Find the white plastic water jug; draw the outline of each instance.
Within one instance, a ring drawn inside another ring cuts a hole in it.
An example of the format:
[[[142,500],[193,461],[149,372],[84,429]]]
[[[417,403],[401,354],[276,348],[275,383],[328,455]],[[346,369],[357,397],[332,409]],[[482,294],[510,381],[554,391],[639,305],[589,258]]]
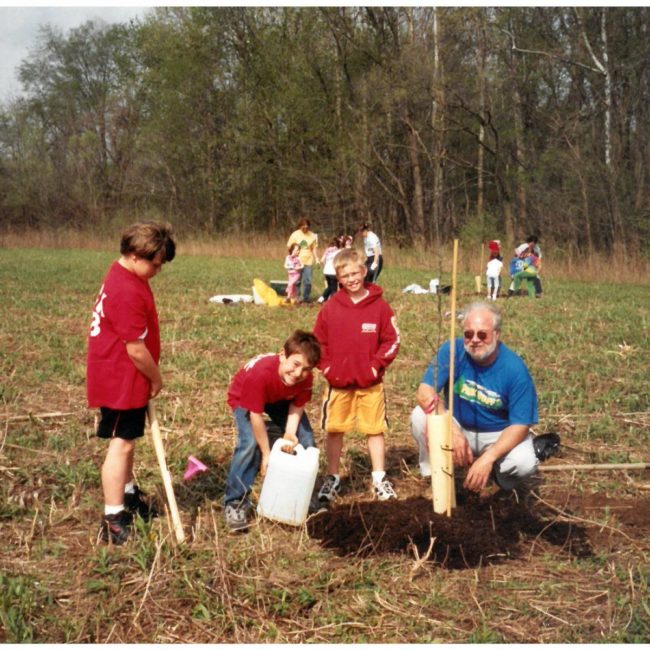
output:
[[[305,448],[299,443],[290,454],[281,449],[290,443],[281,438],[273,444],[266,473],[258,503],[257,514],[279,522],[299,526],[305,522],[318,471],[319,457],[319,450],[314,447]]]

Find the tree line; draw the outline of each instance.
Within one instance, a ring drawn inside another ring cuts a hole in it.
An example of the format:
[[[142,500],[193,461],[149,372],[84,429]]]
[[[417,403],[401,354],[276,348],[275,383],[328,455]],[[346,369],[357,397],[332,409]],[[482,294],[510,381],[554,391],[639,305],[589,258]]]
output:
[[[267,8],[166,7],[151,9],[142,20],[117,25],[89,22],[64,34],[46,25],[18,72],[24,94],[0,106],[0,197],[3,225],[15,228],[64,227],[97,229],[124,214],[170,219],[181,231],[198,234],[257,231],[286,233],[301,215],[310,218],[319,231],[335,233],[369,219],[375,231],[401,245],[436,245],[456,236],[477,240],[500,237],[509,242],[533,233],[571,253],[617,250],[629,254],[647,253],[650,242],[650,197],[648,177],[650,145],[650,8],[476,7],[339,7]]]

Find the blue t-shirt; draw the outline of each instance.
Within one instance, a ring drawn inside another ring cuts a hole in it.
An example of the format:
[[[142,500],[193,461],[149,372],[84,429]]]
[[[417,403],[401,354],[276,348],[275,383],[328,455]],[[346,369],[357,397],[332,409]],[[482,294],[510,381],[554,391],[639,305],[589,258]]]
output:
[[[532,425],[538,422],[537,396],[533,381],[527,368],[521,358],[504,344],[499,341],[497,358],[490,366],[477,365],[464,350],[463,339],[456,339],[455,355],[453,415],[463,428],[483,432],[501,431],[507,426],[515,424]],[[441,346],[436,359],[429,364],[420,382],[430,386],[434,386],[434,366],[437,361],[436,392],[445,389],[445,398],[448,404],[449,352],[449,341]]]
[[[517,256],[516,256],[511,259],[509,266],[509,274],[512,278],[515,274],[524,270],[524,260]]]

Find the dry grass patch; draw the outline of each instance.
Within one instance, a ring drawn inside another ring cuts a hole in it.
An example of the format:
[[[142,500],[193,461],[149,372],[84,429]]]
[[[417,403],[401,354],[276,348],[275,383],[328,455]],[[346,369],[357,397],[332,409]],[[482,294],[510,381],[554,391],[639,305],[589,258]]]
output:
[[[449,309],[447,302],[401,294],[401,287],[430,275],[426,268],[388,266],[381,278],[402,330],[402,348],[386,379],[390,422],[387,463],[400,498],[396,504],[373,503],[369,490],[369,464],[363,436],[346,437],[342,470],[346,492],[329,514],[313,516],[304,527],[292,528],[259,519],[246,536],[227,533],[220,502],[235,435],[225,396],[229,380],[240,365],[256,353],[276,351],[293,328],[312,328],[318,307],[271,310],[253,305],[215,306],[207,298],[226,289],[247,290],[253,277],[276,277],[278,259],[180,255],[153,283],[162,320],[164,392],[157,405],[188,544],[177,548],[167,516],[139,526],[126,548],[97,547],[95,538],[101,507],[99,472],[105,447],[93,437],[93,414],[84,407],[85,334],[95,293],[113,253],[88,248],[80,251],[0,249],[0,369],[0,545],[0,636],[10,642],[248,642],[319,643],[434,642],[634,642],[648,639],[649,494],[647,472],[560,473],[546,476],[538,497],[519,504],[492,492],[465,499],[450,520],[433,515],[429,484],[418,477],[417,454],[407,426],[415,388],[441,333],[438,314]],[[501,301],[506,313],[504,339],[526,358],[540,395],[540,431],[559,430],[564,444],[560,463],[647,461],[646,434],[650,416],[649,354],[641,325],[650,318],[645,286],[629,284],[618,287],[556,280],[548,283],[545,299]],[[162,487],[153,450],[146,439],[136,453],[137,482],[162,505]],[[202,458],[210,470],[188,484],[180,480],[190,453]],[[323,382],[319,378],[308,412],[316,430]],[[460,276],[465,299],[471,297],[472,274]],[[21,417],[54,411],[67,414],[56,418]],[[634,352],[617,353],[624,342]]]

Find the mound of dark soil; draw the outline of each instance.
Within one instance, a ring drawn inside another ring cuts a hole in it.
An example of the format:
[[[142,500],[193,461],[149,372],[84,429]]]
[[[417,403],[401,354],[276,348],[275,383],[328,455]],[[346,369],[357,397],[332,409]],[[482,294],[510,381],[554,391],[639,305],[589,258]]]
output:
[[[499,495],[485,498],[470,496],[454,510],[451,517],[434,514],[431,500],[420,496],[389,502],[362,501],[336,506],[308,520],[309,534],[341,556],[351,555],[363,557],[394,553],[412,552],[414,547],[422,557],[429,547],[431,538],[435,538],[430,560],[450,569],[461,569],[496,563],[519,556],[529,551],[533,540],[542,541],[561,548],[572,555],[584,557],[591,554],[591,548],[584,530],[576,525],[552,519],[553,513],[530,507]]]

